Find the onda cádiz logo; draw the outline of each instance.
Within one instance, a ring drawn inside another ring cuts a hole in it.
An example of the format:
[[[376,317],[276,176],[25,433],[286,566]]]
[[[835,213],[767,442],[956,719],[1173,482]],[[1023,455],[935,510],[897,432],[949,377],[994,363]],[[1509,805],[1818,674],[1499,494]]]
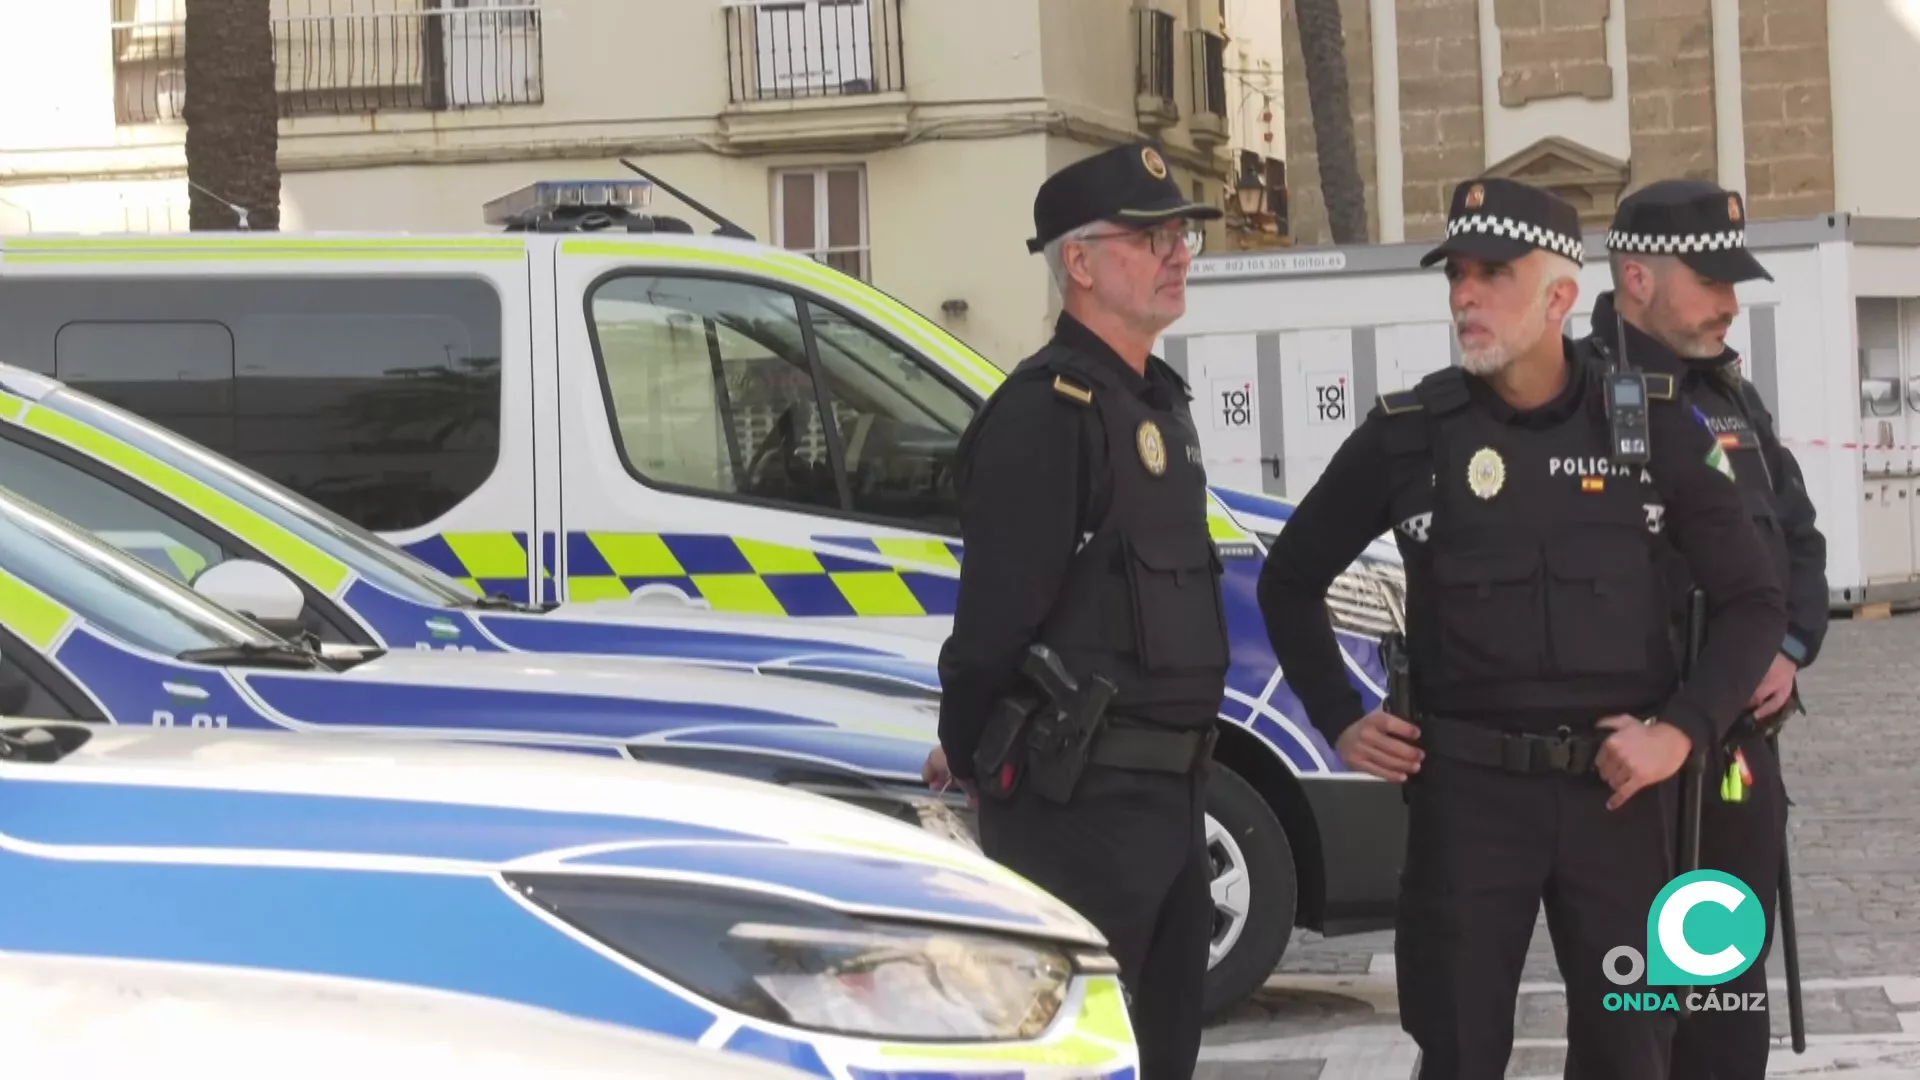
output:
[[[1698,870],[1679,876],[1667,884],[1654,900],[1647,921],[1647,956],[1628,944],[1609,950],[1602,962],[1604,976],[1617,986],[1632,986],[1645,974],[1647,987],[1694,987],[1719,985],[1738,977],[1754,963],[1765,944],[1767,929],[1763,906],[1753,891],[1736,877],[1714,870]],[[1765,994],[1704,993],[1694,988],[1686,993],[1687,1011],[1764,1011]],[[1681,1003],[1674,992],[1647,991],[1606,994],[1603,1006],[1609,1011],[1680,1011]]]

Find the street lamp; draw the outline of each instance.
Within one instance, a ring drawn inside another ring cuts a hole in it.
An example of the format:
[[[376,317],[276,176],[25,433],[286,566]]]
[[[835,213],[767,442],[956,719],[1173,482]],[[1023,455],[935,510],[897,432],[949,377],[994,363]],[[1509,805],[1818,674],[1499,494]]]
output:
[[[1236,198],[1243,217],[1250,221],[1265,210],[1267,191],[1264,179],[1256,173],[1251,164],[1247,163],[1243,167],[1235,189]]]

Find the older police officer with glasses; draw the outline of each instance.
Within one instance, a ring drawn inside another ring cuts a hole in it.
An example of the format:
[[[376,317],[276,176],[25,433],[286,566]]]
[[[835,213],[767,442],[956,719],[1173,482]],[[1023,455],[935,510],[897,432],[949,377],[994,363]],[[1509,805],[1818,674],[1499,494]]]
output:
[[[1208,530],[1208,492],[1185,382],[1150,350],[1159,334],[1184,313],[1189,223],[1222,215],[1184,197],[1156,147],[1132,143],[1095,155],[1052,176],[1038,193],[1030,252],[1043,252],[1064,302],[1051,342],[1019,365],[962,436],[956,469],[964,553],[953,633],[943,648],[940,744],[926,766],[930,783],[957,779],[977,801],[985,853],[1073,905],[1107,936],[1130,996],[1145,1080],[1186,1080],[1198,1059],[1212,911],[1203,823],[1205,775],[1229,660],[1217,557]]]

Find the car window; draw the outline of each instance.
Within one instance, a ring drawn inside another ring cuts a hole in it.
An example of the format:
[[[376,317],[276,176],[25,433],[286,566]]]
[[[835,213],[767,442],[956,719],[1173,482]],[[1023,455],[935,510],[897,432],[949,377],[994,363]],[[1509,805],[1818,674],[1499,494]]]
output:
[[[9,498],[0,501],[0,568],[64,605],[104,631],[136,647],[173,657],[188,650],[247,644],[271,645],[280,641],[259,626],[218,607],[135,558],[84,533],[79,527]]]
[[[975,409],[971,400],[935,375],[919,358],[840,312],[768,287],[730,280],[627,274],[598,285],[592,297],[593,331],[618,442],[629,469],[648,483],[884,518],[927,531],[957,534],[957,501],[949,474],[954,451]]]
[[[199,572],[233,557],[233,553],[130,494],[76,466],[8,438],[0,437],[0,485],[25,499],[46,508],[185,584],[190,584]]]
[[[472,278],[281,278],[247,275],[210,284],[202,279],[7,281],[0,290],[0,358],[25,357],[28,365],[221,452],[371,529],[397,532],[430,524],[479,489],[496,469],[500,449],[503,319],[501,297],[490,283]]]
[[[838,313],[810,303],[807,309],[816,344],[820,371],[839,427],[853,511],[908,522],[929,532],[958,533],[958,507],[951,472],[958,441],[975,413],[972,402],[941,379],[916,357]]]
[[[70,390],[60,390],[48,396],[41,405],[87,424],[163,462],[236,501],[350,566],[356,573],[393,594],[428,606],[471,605],[476,595],[456,581],[358,525],[255,472],[129,413]]]
[[[11,655],[10,643],[0,639],[0,716],[33,719],[75,720],[80,718],[43,682]]]
[[[665,486],[837,509],[841,502],[795,299],[779,291],[731,281],[635,275],[612,279],[596,288],[591,301],[595,341],[620,449],[629,468],[645,480]]]

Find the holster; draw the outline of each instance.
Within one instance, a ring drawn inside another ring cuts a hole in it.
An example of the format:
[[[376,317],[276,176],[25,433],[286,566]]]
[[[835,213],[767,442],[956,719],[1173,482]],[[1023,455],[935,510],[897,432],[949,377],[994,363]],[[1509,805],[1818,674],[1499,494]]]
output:
[[[1002,698],[994,703],[974,752],[975,773],[981,794],[997,798],[1008,798],[1019,786],[1026,764],[1026,739],[1032,720],[1041,710],[1043,703],[1040,699],[1016,695]]]
[[[1093,744],[1107,726],[1104,711],[1090,717],[1073,718],[1049,703],[1041,709],[1029,736],[1029,777],[1035,793],[1052,802],[1063,804],[1069,802],[1092,755]]]

